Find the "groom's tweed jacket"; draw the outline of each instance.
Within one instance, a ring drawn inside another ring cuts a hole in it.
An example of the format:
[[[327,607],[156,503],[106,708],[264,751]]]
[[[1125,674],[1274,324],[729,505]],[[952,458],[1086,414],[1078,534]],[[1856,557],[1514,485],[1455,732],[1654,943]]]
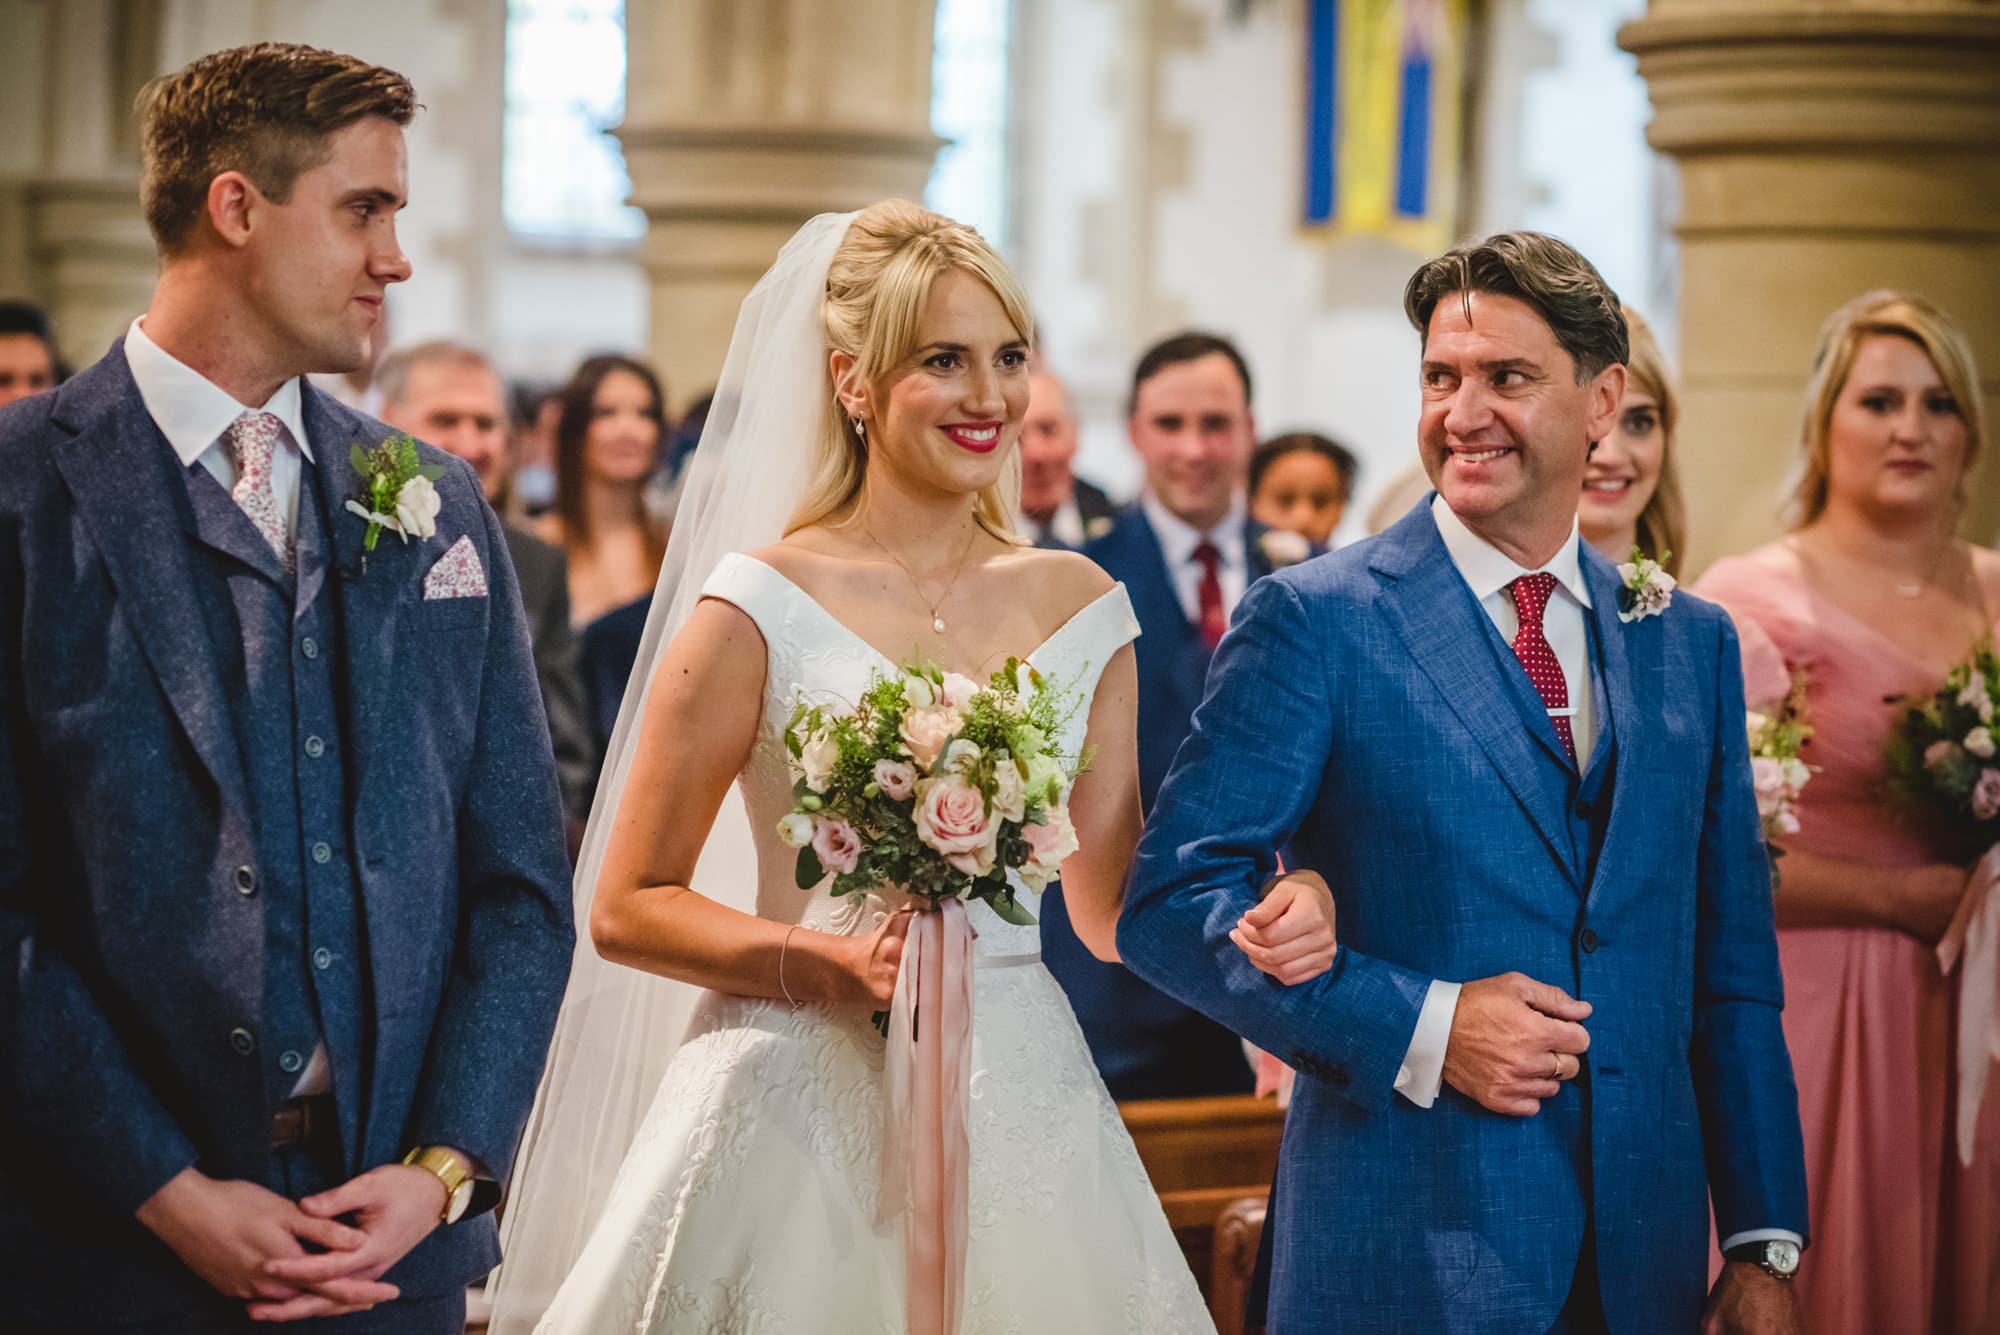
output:
[[[551,749],[507,549],[468,467],[424,447],[425,462],[446,464],[436,535],[406,544],[387,533],[362,568],[362,520],[347,512],[349,443],[378,441],[387,429],[306,388],[302,411],[316,459],[300,483],[301,561],[297,590],[206,479],[178,466],[116,347],[65,387],[0,410],[0,1217],[0,1318],[108,1331],[216,1301],[132,1215],[150,1194],[184,1167],[276,1186],[271,1107],[291,1089],[293,1059],[324,1038],[332,1060],[341,1177],[396,1160],[413,1143],[451,1143],[504,1177],[532,1099],[572,950],[570,899]],[[490,1213],[435,1232],[386,1277],[412,1295],[448,1293],[491,1266],[496,1250]],[[463,538],[485,571],[487,596],[425,600],[426,572]]]
[[[1299,1068],[1275,1193],[1270,1321],[1275,1334],[1352,1329],[1544,1333],[1562,1308],[1587,1228],[1594,1232],[1605,1312],[1617,1332],[1692,1331],[1705,1292],[1708,1194],[1722,1233],[1767,1226],[1806,1231],[1804,1169],[1794,1085],[1780,1026],[1781,996],[1769,877],[1751,785],[1736,634],[1721,610],[1681,592],[1663,615],[1621,624],[1616,569],[1585,547],[1594,677],[1601,686],[1599,740],[1581,775],[1565,756],[1533,687],[1446,553],[1426,500],[1381,537],[1277,573],[1252,587],[1217,655],[1206,696],[1142,839],[1118,943],[1134,970]],[[1594,1004],[1585,1074],[1527,1119],[1491,1114],[1447,1085],[1434,1107],[1420,1110],[1392,1089],[1431,979],[1467,981],[1518,970]],[[1281,850],[1333,886],[1342,948],[1328,974],[1288,989],[1255,970],[1227,937]]]

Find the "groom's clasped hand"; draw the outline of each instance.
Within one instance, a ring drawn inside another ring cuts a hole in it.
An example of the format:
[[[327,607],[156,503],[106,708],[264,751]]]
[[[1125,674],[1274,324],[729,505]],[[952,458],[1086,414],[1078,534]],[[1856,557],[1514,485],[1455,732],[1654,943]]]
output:
[[[1561,989],[1515,971],[1466,983],[1461,990],[1446,1049],[1443,1074],[1447,1083],[1489,1110],[1513,1116],[1531,1116],[1569,1080],[1578,1075],[1590,1038],[1582,1023],[1593,1012],[1591,1004],[1571,997]]]

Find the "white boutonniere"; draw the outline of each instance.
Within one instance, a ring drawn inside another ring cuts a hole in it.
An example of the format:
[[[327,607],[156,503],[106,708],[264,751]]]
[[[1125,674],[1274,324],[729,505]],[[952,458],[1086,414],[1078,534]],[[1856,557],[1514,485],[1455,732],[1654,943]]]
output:
[[[1617,568],[1623,583],[1619,612],[1620,622],[1629,623],[1660,614],[1670,605],[1677,582],[1662,566],[1660,562],[1648,557],[1635,546],[1630,563],[1620,564]],[[1662,560],[1670,558],[1671,553],[1662,553]]]
[[[1304,561],[1311,555],[1311,544],[1305,537],[1291,531],[1276,529],[1267,529],[1259,538],[1259,546],[1265,558],[1274,570]]]
[[[412,538],[424,539],[434,535],[441,502],[433,483],[445,472],[441,467],[420,464],[414,439],[406,434],[391,436],[369,450],[357,443],[350,447],[350,462],[361,486],[361,498],[348,500],[344,508],[369,522],[363,543],[365,552],[373,552],[382,529],[393,531],[406,543]]]
[[[1102,516],[1085,521],[1084,529],[1085,541],[1091,541],[1104,536],[1112,531],[1115,525],[1115,520],[1109,516]]]

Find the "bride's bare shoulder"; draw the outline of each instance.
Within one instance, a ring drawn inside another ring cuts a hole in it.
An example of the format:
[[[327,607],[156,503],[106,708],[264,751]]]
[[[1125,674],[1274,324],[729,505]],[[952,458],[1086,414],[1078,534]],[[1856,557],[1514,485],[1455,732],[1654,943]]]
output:
[[[1074,551],[1022,547],[1007,558],[1009,576],[1030,590],[1035,605],[1058,623],[1114,588],[1115,581],[1095,562]]]

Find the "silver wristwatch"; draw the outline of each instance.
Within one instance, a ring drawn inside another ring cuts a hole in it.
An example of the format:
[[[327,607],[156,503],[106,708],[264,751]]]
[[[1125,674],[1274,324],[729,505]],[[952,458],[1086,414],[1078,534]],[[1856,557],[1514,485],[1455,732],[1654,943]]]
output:
[[[1784,1281],[1792,1280],[1800,1265],[1801,1251],[1797,1243],[1781,1238],[1747,1242],[1731,1248],[1724,1254],[1727,1260],[1754,1263],[1775,1278]]]

